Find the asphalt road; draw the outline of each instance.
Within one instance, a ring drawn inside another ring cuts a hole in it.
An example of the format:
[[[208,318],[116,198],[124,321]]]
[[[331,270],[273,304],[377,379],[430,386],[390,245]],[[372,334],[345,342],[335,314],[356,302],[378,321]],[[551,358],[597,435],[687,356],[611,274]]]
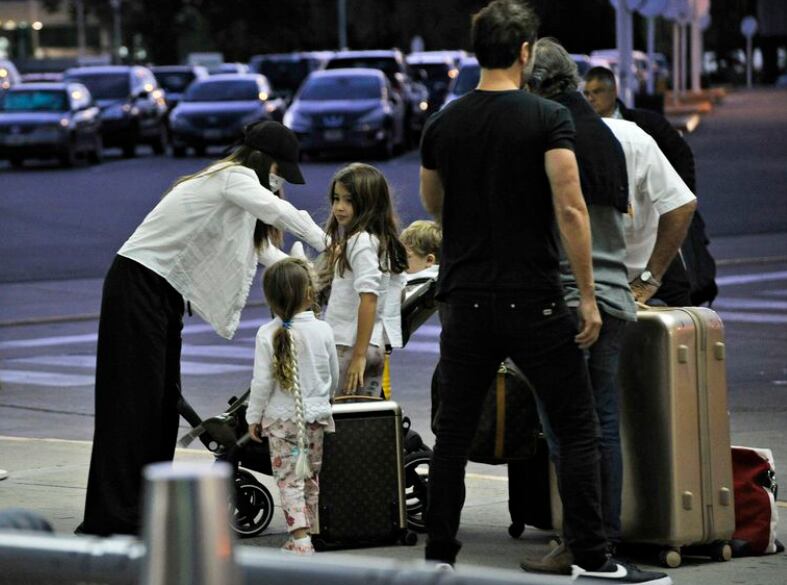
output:
[[[110,152],[104,165],[64,170],[43,162],[18,171],[0,166],[0,283],[62,281],[62,292],[56,282],[47,284],[53,296],[42,300],[36,315],[22,315],[19,296],[32,294],[22,284],[0,286],[0,322],[20,325],[0,328],[4,370],[74,375],[66,392],[63,387],[14,382],[20,375],[5,375],[0,406],[16,409],[19,415],[0,424],[5,430],[47,436],[88,438],[92,413],[92,359],[96,321],[69,318],[97,314],[101,279],[113,255],[171,182],[208,164],[211,159],[182,159],[144,154],[134,159],[122,159]],[[688,137],[695,151],[700,199],[720,269],[721,293],[715,307],[725,319],[730,347],[728,370],[733,430],[767,433],[760,442],[772,445],[780,428],[787,428],[787,327],[787,273],[787,159],[785,91],[772,90],[733,94]],[[223,341],[196,318],[187,319],[184,388],[201,413],[221,412],[227,398],[244,390],[248,380],[254,329],[267,315],[259,288],[255,286],[243,318],[248,324],[232,342]],[[427,438],[428,384],[437,356],[438,325],[433,319],[407,348],[393,353],[394,383],[398,396]],[[347,161],[335,159],[303,163],[306,186],[289,186],[286,197],[296,206],[309,210],[318,223],[324,221],[328,213],[327,190],[331,175]],[[425,215],[417,196],[418,155],[414,151],[389,161],[367,161],[379,166],[391,182],[403,224]],[[22,348],[12,345],[22,338],[53,339],[71,339],[63,348],[53,343]],[[26,417],[52,410],[45,429]],[[781,440],[778,447],[787,462],[787,444]],[[73,285],[78,278],[97,279]]]

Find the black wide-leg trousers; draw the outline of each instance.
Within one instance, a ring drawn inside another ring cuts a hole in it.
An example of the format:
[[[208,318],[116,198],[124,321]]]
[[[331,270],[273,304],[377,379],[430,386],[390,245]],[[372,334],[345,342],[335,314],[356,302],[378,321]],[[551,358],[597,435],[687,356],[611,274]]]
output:
[[[179,419],[177,404],[180,393],[180,360],[184,302],[181,295],[163,278],[140,264],[122,256],[117,255],[104,281],[98,338],[95,393],[95,427],[83,522],[77,532],[100,535],[121,534],[138,535],[141,529],[143,468],[150,463],[173,460]]]

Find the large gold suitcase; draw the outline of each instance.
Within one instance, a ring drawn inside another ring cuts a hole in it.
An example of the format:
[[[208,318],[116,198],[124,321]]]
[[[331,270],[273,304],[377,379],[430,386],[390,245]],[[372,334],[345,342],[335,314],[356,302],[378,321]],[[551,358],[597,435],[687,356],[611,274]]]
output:
[[[689,545],[717,560],[728,560],[731,555],[729,542],[735,527],[735,522],[725,361],[726,353],[722,320],[713,310],[699,307],[682,308],[650,308],[638,312],[638,321],[627,329],[620,360],[621,404],[621,429],[624,464],[622,534],[624,542],[657,544],[661,546],[660,561],[667,566],[679,566],[683,547]]]

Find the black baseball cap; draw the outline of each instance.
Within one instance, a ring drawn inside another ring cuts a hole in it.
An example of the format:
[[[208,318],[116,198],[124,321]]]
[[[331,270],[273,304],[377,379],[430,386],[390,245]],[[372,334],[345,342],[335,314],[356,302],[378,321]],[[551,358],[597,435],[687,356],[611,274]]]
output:
[[[298,163],[299,159],[299,144],[296,136],[292,131],[277,121],[262,121],[248,125],[244,130],[244,137],[243,144],[260,151],[272,157],[278,165],[278,170],[277,174],[292,184],[304,184],[305,182]]]

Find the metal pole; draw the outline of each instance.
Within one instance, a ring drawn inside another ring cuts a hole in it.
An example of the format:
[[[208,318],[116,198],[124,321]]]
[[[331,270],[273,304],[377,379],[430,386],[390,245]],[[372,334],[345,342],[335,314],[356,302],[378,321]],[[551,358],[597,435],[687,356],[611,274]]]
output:
[[[78,55],[81,59],[85,56],[86,42],[85,19],[84,3],[83,0],[75,0],[77,28],[78,50]]]
[[[347,23],[346,0],[338,0],[338,15],[339,49],[344,50],[348,48],[347,33]]]
[[[697,93],[701,91],[702,49],[702,31],[700,25],[699,18],[695,15],[691,22],[691,87],[692,91]]]
[[[616,38],[618,53],[619,82],[618,95],[625,105],[631,107],[633,104],[633,98],[631,89],[632,39],[632,18],[631,13],[625,2],[618,2],[616,9]]]
[[[752,36],[746,36],[746,72],[747,88],[752,89]]]
[[[121,0],[109,0],[113,11],[113,48],[112,63],[120,63],[119,52],[121,44]]]
[[[685,93],[687,89],[688,58],[688,26],[684,23],[681,27],[681,77],[680,81],[681,87],[681,93]]]
[[[680,88],[680,34],[679,25],[676,20],[673,23],[673,37],[672,60],[672,74],[673,80],[672,87],[673,91],[672,92],[673,102],[677,105]]]
[[[655,19],[652,17],[647,17],[647,45],[648,61],[647,90],[648,94],[655,94],[655,60],[654,56],[655,50]]]

